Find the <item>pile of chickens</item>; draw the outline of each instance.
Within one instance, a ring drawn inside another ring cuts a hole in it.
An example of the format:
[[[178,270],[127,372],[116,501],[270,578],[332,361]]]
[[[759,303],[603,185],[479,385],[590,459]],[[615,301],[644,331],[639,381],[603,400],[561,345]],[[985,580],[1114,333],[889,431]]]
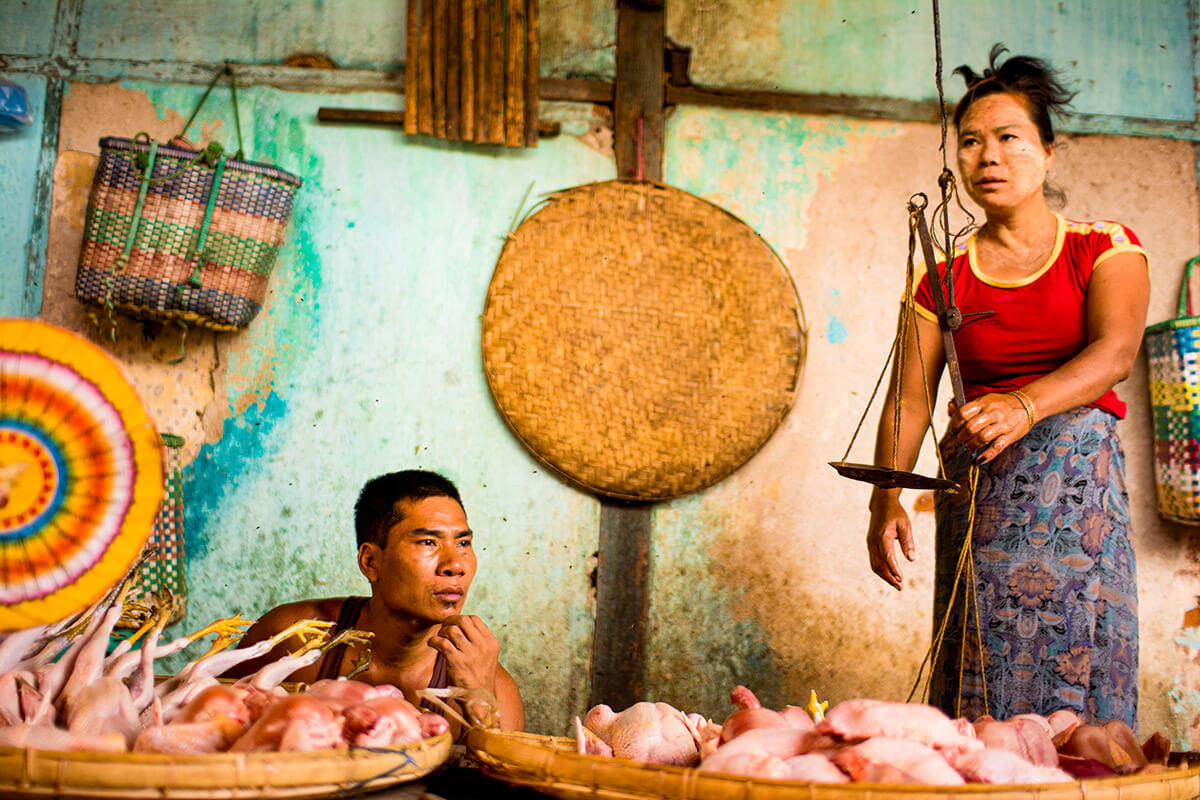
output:
[[[953,786],[967,783],[1038,784],[1066,782],[1086,777],[1110,776],[1165,768],[1169,746],[1163,734],[1155,734],[1143,746],[1124,722],[1087,726],[1072,710],[1060,710],[1047,717],[1027,713],[1002,722],[986,716],[978,720],[952,719],[933,706],[862,699],[846,700],[825,714],[813,696],[812,713],[794,705],[778,711],[763,707],[749,689],[738,685],[729,698],[737,708],[721,725],[662,703],[641,702],[619,713],[604,704],[592,708],[583,720],[574,719],[578,752],[667,765],[698,766],[701,771],[757,778],[823,783],[851,782]]]
[[[226,650],[250,621],[238,617],[218,621],[190,635],[160,644],[160,636],[170,612],[170,596],[160,596],[152,608],[125,603],[125,590],[117,589],[95,606],[72,620],[12,632],[0,639],[0,746],[58,751],[139,752],[190,754],[225,752],[306,751],[353,747],[389,747],[416,741],[448,730],[448,722],[439,715],[419,711],[393,686],[373,686],[347,679],[319,681],[302,693],[290,694],[279,685],[292,673],[315,662],[329,648],[341,642],[365,643],[366,634],[349,630],[329,638],[330,622],[301,620],[275,637],[243,649]],[[153,662],[215,632],[217,639],[207,653],[189,662],[170,679],[156,683]],[[233,666],[262,656],[293,635],[302,641],[298,648],[236,683],[222,683],[215,678]],[[138,632],[109,649],[110,639],[118,621],[132,617],[145,619]],[[144,635],[140,650],[132,647]]]

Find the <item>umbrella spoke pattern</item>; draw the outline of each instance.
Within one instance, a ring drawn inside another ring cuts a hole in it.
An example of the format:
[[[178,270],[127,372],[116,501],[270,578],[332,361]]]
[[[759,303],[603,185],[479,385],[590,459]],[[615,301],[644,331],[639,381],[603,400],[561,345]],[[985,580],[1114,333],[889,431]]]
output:
[[[163,492],[163,466],[160,439],[141,402],[110,356],[86,339],[46,323],[30,320],[0,320],[0,630],[9,630],[61,619],[95,601],[126,573],[149,535]]]

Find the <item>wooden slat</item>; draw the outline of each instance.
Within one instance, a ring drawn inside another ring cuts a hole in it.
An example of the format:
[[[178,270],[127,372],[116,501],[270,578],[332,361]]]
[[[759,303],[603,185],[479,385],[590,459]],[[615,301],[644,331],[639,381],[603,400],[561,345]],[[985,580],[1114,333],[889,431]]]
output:
[[[504,144],[504,52],[505,46],[504,31],[503,0],[490,0],[489,26],[490,32],[488,74],[488,98],[487,132],[485,141],[489,143]]]
[[[433,0],[421,0],[421,10],[418,61],[418,133],[432,135],[434,131],[433,125],[432,84],[432,69],[433,65],[432,50],[433,8]],[[418,0],[409,0],[414,3]]]
[[[446,135],[446,84],[447,66],[446,61],[448,14],[448,0],[434,0],[432,89],[433,97],[433,135],[444,139]]]
[[[408,0],[406,11],[405,99],[405,109],[409,112],[405,118],[405,133],[409,135],[418,133],[418,117],[419,89],[418,85],[419,39],[419,0]]]
[[[665,28],[663,9],[647,10],[639,0],[619,0],[614,111],[614,153],[616,158],[618,179],[640,178],[648,180],[662,181],[664,120],[663,51]]]
[[[525,107],[524,98],[525,76],[525,31],[526,13],[524,0],[507,0],[507,50],[505,84],[505,145],[510,146],[521,146],[524,142],[524,125]]]
[[[524,145],[528,147],[536,146],[537,142],[538,103],[539,91],[539,43],[538,0],[526,0],[526,31],[524,93],[525,112],[524,117]]]
[[[474,141],[475,95],[474,91],[475,81],[474,53],[475,43],[475,0],[461,0],[460,16],[461,20],[461,66],[460,89],[460,108],[461,140]]]
[[[461,38],[461,0],[447,0],[447,26],[446,49],[447,78],[446,87],[446,120],[447,126],[446,139],[454,141],[460,140],[460,112]]]
[[[490,5],[497,0],[476,0],[475,55],[475,69],[476,73],[475,92],[475,121],[474,142],[484,144],[487,140],[487,124],[490,106],[489,74],[490,62]]]

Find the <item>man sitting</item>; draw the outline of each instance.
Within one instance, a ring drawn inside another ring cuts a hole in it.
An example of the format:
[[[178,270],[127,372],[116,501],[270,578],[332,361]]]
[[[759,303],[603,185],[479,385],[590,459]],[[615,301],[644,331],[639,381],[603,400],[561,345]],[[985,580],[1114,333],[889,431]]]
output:
[[[315,619],[337,622],[332,633],[351,628],[374,633],[369,666],[354,679],[372,684],[392,683],[418,706],[417,689],[454,687],[487,689],[498,699],[501,728],[522,731],[525,719],[519,690],[510,674],[499,664],[499,642],[479,617],[460,614],[477,567],[470,528],[456,486],[441,475],[416,469],[376,476],[363,487],[354,509],[359,569],[371,584],[371,596],[306,600],[281,605],[261,617],[247,632],[238,647],[246,647],[274,635],[300,619]],[[363,654],[358,647],[339,645],[329,650],[320,661],[291,675],[290,680],[308,682],[348,674]],[[269,654],[230,671],[231,678],[249,674],[295,647],[295,642],[284,642]]]

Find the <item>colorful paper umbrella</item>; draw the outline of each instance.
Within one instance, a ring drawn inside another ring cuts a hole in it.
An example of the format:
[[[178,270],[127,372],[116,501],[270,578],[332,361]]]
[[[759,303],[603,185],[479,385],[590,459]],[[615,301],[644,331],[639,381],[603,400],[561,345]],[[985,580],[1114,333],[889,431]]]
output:
[[[164,489],[160,438],[136,394],[106,352],[76,334],[34,320],[0,319],[0,630],[11,630],[63,619],[98,599],[128,571],[151,531]]]

